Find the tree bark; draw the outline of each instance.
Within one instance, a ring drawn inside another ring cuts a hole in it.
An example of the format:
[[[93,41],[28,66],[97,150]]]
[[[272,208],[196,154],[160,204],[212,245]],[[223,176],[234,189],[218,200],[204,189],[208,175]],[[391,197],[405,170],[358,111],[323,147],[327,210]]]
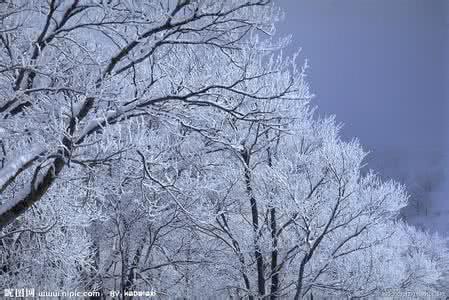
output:
[[[245,163],[245,167],[244,176],[245,181],[246,191],[249,197],[250,204],[254,237],[254,255],[256,262],[257,278],[258,292],[258,296],[262,298],[265,294],[265,286],[264,265],[264,261],[260,247],[259,240],[259,228],[258,211],[257,202],[254,196],[251,183],[251,172],[249,167],[250,161],[250,155],[248,151],[244,149],[241,153],[243,159]]]
[[[272,242],[271,263],[271,282],[270,299],[273,300],[278,298],[279,286],[279,279],[278,258],[278,248],[277,250],[278,244],[277,230],[276,213],[276,209],[271,207],[270,211],[270,215],[271,223],[270,221],[271,233]]]

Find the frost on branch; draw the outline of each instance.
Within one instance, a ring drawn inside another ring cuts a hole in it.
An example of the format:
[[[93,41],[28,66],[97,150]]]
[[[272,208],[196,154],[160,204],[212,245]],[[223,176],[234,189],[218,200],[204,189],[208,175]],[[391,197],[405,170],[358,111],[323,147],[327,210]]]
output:
[[[307,80],[307,63],[300,67],[299,56],[287,57],[281,54],[289,40],[272,38],[275,22],[282,16],[278,8],[268,0],[140,1],[49,0],[33,1],[0,1],[0,285],[5,286],[38,286],[43,289],[98,291],[105,295],[112,290],[128,291],[153,290],[170,298],[231,298],[376,297],[389,288],[404,292],[425,291],[434,295],[447,291],[449,257],[445,239],[419,231],[399,220],[400,209],[407,205],[407,194],[404,187],[393,181],[384,182],[374,171],[365,172],[364,164],[365,152],[358,141],[347,142],[339,138],[339,127],[334,118],[321,119],[314,112],[311,92]]]
[[[28,153],[19,155],[8,160],[6,164],[0,171],[0,191],[3,191],[7,186],[10,183],[23,171],[39,157],[44,151],[44,146],[36,146],[29,150],[27,149]]]

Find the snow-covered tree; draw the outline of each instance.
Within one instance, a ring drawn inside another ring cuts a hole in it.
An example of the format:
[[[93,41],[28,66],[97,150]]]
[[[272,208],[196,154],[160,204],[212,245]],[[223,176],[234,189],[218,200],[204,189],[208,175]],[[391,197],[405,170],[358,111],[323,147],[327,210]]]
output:
[[[421,292],[426,286],[428,293],[442,291],[441,283],[447,275],[447,264],[441,262],[448,258],[444,239],[431,246],[415,247],[414,239],[428,242],[431,238],[398,221],[399,211],[407,204],[407,194],[402,186],[392,181],[382,182],[376,174],[364,171],[363,160],[366,154],[361,148],[357,141],[345,142],[338,138],[338,127],[332,119],[317,119],[308,108],[307,102],[270,101],[270,105],[275,105],[278,116],[272,124],[242,122],[239,126],[234,124],[237,145],[231,141],[220,140],[215,142],[210,160],[216,162],[215,173],[218,169],[220,177],[206,180],[200,195],[209,195],[204,200],[210,210],[210,216],[201,218],[203,212],[195,219],[203,221],[196,223],[198,230],[204,234],[209,244],[211,238],[225,249],[216,266],[228,271],[221,281],[234,296],[246,296],[250,298],[269,297],[273,299],[286,296],[297,298],[313,295],[360,297],[377,295],[387,289]],[[412,257],[409,253],[410,247],[418,250]],[[435,249],[433,254],[423,249]],[[214,193],[207,192],[211,187]],[[416,260],[412,267],[411,260]]]
[[[170,121],[194,126],[200,114],[212,122],[208,112],[218,110],[238,118],[265,118],[269,112],[247,111],[242,107],[247,99],[289,98],[296,87],[295,77],[277,82],[275,90],[258,87],[252,90],[244,89],[245,85],[256,81],[272,79],[285,70],[261,68],[254,59],[257,52],[268,51],[281,47],[282,43],[258,42],[256,34],[271,33],[277,12],[266,0],[234,1],[107,1],[63,1],[53,0],[48,2],[38,1],[14,1],[3,3],[12,13],[2,17],[2,27],[7,29],[2,35],[1,74],[2,102],[0,109],[2,117],[3,166],[0,185],[3,197],[0,213],[1,227],[9,224],[45,195],[49,188],[58,183],[58,176],[76,165],[101,163],[117,154],[110,151],[98,151],[96,141],[114,126],[124,124],[137,117],[144,116],[147,122]],[[17,188],[20,177],[29,177],[21,183],[20,192],[13,197],[7,197],[11,189]],[[22,149],[30,150],[24,156]]]
[[[0,2],[0,286],[33,286],[54,289],[100,290],[105,296],[111,290],[120,290],[122,299],[128,290],[152,290],[170,297],[245,297],[250,298],[311,297],[315,295],[360,297],[376,295],[386,289],[437,292],[444,291],[449,257],[445,240],[419,231],[397,219],[400,209],[407,205],[407,194],[402,186],[392,181],[382,182],[375,173],[364,169],[365,153],[357,141],[345,142],[338,137],[339,127],[332,118],[319,119],[309,103],[312,98],[306,79],[307,64],[298,69],[297,57],[286,57],[280,52],[288,43],[288,39],[274,40],[272,34],[281,12],[268,0],[162,0],[156,1],[88,0],[6,1]]]

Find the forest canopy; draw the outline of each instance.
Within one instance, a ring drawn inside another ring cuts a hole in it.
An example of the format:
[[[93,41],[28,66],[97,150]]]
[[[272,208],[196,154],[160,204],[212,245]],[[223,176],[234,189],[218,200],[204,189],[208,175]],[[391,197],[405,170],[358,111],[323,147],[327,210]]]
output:
[[[317,296],[358,297],[381,295],[387,290],[436,295],[447,292],[449,257],[446,239],[419,230],[401,220],[399,214],[409,199],[405,187],[394,181],[384,181],[373,171],[365,171],[365,152],[357,140],[342,141],[334,117],[322,118],[316,113],[307,79],[307,62],[282,54],[290,39],[275,36],[275,24],[282,19],[282,11],[270,0],[157,0],[0,0],[0,288],[33,287],[43,290],[75,290],[98,291],[104,296],[118,290],[123,300],[126,291],[154,290],[160,297],[276,299],[283,297],[298,299]]]

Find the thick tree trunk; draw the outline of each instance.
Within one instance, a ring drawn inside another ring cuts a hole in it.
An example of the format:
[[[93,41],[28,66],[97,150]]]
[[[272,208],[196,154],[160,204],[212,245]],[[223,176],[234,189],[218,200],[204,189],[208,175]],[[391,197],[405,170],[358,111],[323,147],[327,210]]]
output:
[[[270,218],[271,220],[270,225],[272,241],[271,264],[271,282],[270,299],[273,300],[278,298],[279,286],[279,279],[278,258],[278,241],[277,232],[276,213],[276,209],[271,207],[270,212]]]
[[[242,157],[245,163],[245,169],[244,174],[246,189],[250,201],[252,221],[254,237],[254,255],[256,262],[257,278],[258,292],[258,296],[262,298],[265,294],[265,286],[264,265],[264,261],[259,242],[259,226],[258,211],[257,202],[254,196],[251,184],[251,172],[249,167],[250,161],[250,154],[246,151],[242,151]]]
[[[278,233],[276,217],[276,208],[271,206],[270,211],[270,227],[272,243],[271,262],[271,280],[270,299],[273,300],[278,298],[279,288],[279,274],[280,270],[278,264]],[[268,166],[272,168],[272,153],[270,148],[267,149]],[[268,132],[267,135],[268,138]]]
[[[48,170],[41,177],[39,174],[40,169],[35,169],[35,174],[30,183],[29,191],[20,198],[14,199],[12,204],[1,210],[0,215],[0,228],[1,230],[24,213],[44,196],[49,188],[53,185],[59,175],[65,166],[66,162],[66,158],[70,157],[73,149],[73,142],[70,137],[73,135],[76,128],[77,121],[81,121],[85,117],[92,107],[95,99],[89,96],[85,101],[77,116],[70,119],[70,123],[66,131],[66,135],[62,140],[62,144],[64,148],[57,151],[56,157]]]
[[[297,283],[296,292],[294,298],[294,300],[299,300],[301,297],[302,292],[303,276],[305,268],[305,266],[308,260],[305,257],[301,262],[298,276]]]

